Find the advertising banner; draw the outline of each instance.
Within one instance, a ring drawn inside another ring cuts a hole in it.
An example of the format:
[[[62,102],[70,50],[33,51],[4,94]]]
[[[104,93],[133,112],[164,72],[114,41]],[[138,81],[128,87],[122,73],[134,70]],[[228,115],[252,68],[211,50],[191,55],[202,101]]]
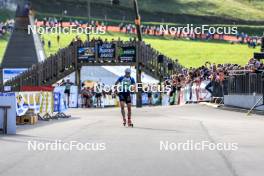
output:
[[[33,109],[35,114],[42,113],[53,113],[53,101],[52,92],[17,92],[16,95],[16,110],[17,116],[21,116],[25,115],[28,110],[29,109]]]
[[[29,70],[25,68],[6,68],[4,69],[3,70],[3,81],[4,83],[9,80],[10,80],[15,77],[24,72],[25,71]]]
[[[106,96],[102,96],[101,99],[102,103],[101,101],[101,106],[103,107],[116,106],[116,97],[114,97],[111,95],[104,95]],[[93,104],[95,108],[97,105],[96,98],[97,97],[93,96]]]
[[[136,50],[135,46],[123,46],[125,47],[121,47],[118,49],[118,53],[119,59],[121,62],[135,62],[136,60]]]
[[[21,86],[21,87],[20,91],[25,92],[34,92],[32,91],[37,92],[45,91],[48,92],[53,92],[53,89],[55,89],[51,86]]]
[[[64,91],[65,93],[65,86],[57,86],[59,87],[55,87],[54,91],[53,95],[54,93],[54,112],[63,112],[67,109],[66,102],[66,97]]]
[[[78,60],[82,61],[86,61],[90,62],[91,61],[95,61],[95,47],[81,47],[79,48],[78,49]]]
[[[160,105],[160,93],[152,93],[152,99],[151,97],[152,101],[151,100],[152,104],[153,105]],[[142,105],[148,105],[149,101],[148,103],[148,98],[147,93],[143,92],[142,95]],[[131,97],[132,95],[132,105],[135,106],[136,106],[136,94],[132,94]],[[169,100],[164,100],[167,101]]]
[[[209,83],[211,81],[203,81],[199,84],[195,83],[191,84],[187,84],[184,88],[181,88],[180,97],[180,104],[185,104],[187,102],[191,102],[206,101],[210,101],[212,96],[210,92],[208,92],[205,88]]]
[[[168,106],[169,105],[169,101],[170,99],[168,95],[164,93],[162,95],[162,106]]]
[[[55,92],[53,93],[54,99],[54,112],[59,112],[60,108],[60,93],[59,92]]]
[[[47,114],[45,113],[52,114],[54,109],[53,105],[54,107],[54,102],[53,93],[51,92],[41,92],[41,96],[40,109],[40,113]]]
[[[69,108],[77,108],[78,106],[78,87],[76,86],[71,86],[70,91],[69,104]]]
[[[40,113],[40,106],[42,99],[41,93],[39,92],[17,92],[16,95],[16,99],[17,109],[16,107],[17,116],[21,116],[25,115],[29,108],[30,109],[34,109],[34,113]]]
[[[153,93],[152,96],[152,104],[155,105],[159,105],[160,103],[160,98],[161,94],[159,93]]]
[[[142,93],[142,105],[148,105],[148,98],[147,93]]]
[[[98,44],[98,56],[101,60],[106,61],[113,61],[115,58],[115,44],[111,43],[101,43],[103,44]]]
[[[209,83],[211,81],[203,81],[202,83],[201,81],[200,90],[200,96],[199,96],[201,101],[211,101],[211,97],[212,97],[211,93],[206,90],[205,88]]]
[[[103,102],[104,106],[116,106],[116,97],[114,97],[111,95],[107,95],[103,98]]]

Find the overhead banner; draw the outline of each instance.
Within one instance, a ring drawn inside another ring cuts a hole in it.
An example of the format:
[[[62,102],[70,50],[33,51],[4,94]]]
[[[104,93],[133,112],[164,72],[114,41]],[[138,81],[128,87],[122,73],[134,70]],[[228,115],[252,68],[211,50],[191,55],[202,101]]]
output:
[[[124,46],[119,48],[119,54],[118,52],[119,60],[122,62],[135,62],[136,60],[136,50],[135,46]]]
[[[15,77],[28,70],[29,69],[23,68],[7,68],[3,69],[3,74],[2,72],[3,76],[3,81],[4,83],[8,81],[9,80],[10,80]]]
[[[98,44],[98,56],[101,60],[106,61],[113,61],[115,58],[115,44],[111,43],[100,43],[102,44]]]
[[[78,60],[82,61],[86,61],[90,62],[91,61],[95,61],[95,47],[81,47],[79,48],[78,49]]]

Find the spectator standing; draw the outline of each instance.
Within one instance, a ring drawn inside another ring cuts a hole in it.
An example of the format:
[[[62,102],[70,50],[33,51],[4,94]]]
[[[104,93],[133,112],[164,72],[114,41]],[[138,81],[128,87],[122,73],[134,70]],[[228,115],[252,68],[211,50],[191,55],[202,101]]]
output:
[[[93,106],[91,106],[92,104],[92,98],[93,96],[90,88],[88,87],[84,87],[81,92],[82,100],[82,107],[85,108],[89,108]]]
[[[74,85],[74,84],[70,82],[70,78],[69,80],[68,78],[66,82],[61,85],[64,86],[65,86],[65,92],[64,93],[66,94],[67,100],[67,104],[69,108],[70,98],[71,90],[71,86]]]
[[[98,81],[95,88],[95,93],[96,103],[96,107],[100,107],[101,109],[102,105],[102,95],[103,91],[102,93],[103,85],[100,81]]]

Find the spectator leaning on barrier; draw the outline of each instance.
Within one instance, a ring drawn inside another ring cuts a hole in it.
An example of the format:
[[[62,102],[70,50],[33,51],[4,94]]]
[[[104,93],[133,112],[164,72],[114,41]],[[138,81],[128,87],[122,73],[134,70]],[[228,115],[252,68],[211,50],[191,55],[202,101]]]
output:
[[[227,94],[227,79],[230,74],[239,73],[239,74],[248,73],[258,73],[263,71],[264,67],[263,63],[258,60],[251,58],[247,64],[243,67],[237,64],[216,64],[207,62],[202,66],[196,69],[192,68],[187,69],[183,68],[180,74],[171,75],[170,81],[169,83],[167,79],[163,84],[171,84],[172,88],[171,92],[169,92],[170,105],[177,104],[180,99],[179,95],[181,91],[181,88],[185,88],[185,92],[188,97],[184,97],[188,100],[187,103],[192,102],[194,96],[197,102],[203,100],[203,97],[201,97],[201,83],[204,81],[209,81],[208,85],[206,85],[205,89],[212,94],[212,97],[219,98],[223,97],[223,95]],[[193,84],[195,88],[193,92]]]

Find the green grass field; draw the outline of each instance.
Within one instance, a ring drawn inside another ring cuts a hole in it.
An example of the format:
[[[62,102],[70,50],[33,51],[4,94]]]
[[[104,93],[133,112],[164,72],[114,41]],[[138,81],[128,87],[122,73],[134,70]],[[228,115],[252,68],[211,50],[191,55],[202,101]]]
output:
[[[143,9],[150,11],[176,13],[180,13],[198,15],[205,15],[220,16],[228,18],[238,18],[248,20],[264,20],[264,14],[262,13],[264,9],[264,4],[263,0],[251,0],[251,2],[248,0],[168,0],[164,1],[158,0],[143,0],[138,2]]]
[[[5,39],[0,39],[0,62],[1,64],[4,54],[7,44],[7,40]]]
[[[176,14],[187,14],[207,16],[216,16],[234,19],[253,20],[262,20],[263,22],[264,16],[263,12],[264,8],[264,0],[165,0],[138,0],[139,8],[151,12],[162,12]],[[120,6],[129,7],[133,7],[132,1],[120,0]],[[106,4],[110,4],[109,1],[101,0],[89,0],[92,2],[102,3]],[[70,0],[63,0],[66,1],[74,2],[76,1]],[[87,2],[87,0],[78,0],[80,1]]]
[[[225,42],[205,41],[199,41],[177,40],[173,40],[169,38],[144,36],[144,41],[159,51],[170,57],[174,59],[178,59],[181,64],[187,67],[198,67],[202,65],[207,61],[214,63],[235,63],[243,65],[252,57],[254,52],[260,50],[259,48],[255,49],[248,48],[247,45],[234,44],[234,45]],[[74,34],[65,36],[66,35],[61,35],[60,47],[59,45],[56,40],[56,35],[47,35],[43,36],[46,43],[45,48],[46,54],[49,55],[55,53],[61,47],[62,48],[68,45],[75,36]],[[118,33],[107,33],[107,34],[99,36],[103,39],[108,39],[109,41],[113,38],[117,40],[119,36],[123,40],[129,40],[131,35],[122,34]],[[52,45],[51,50],[47,46],[47,41],[51,39]],[[83,40],[87,39],[85,35],[80,36]],[[99,37],[98,35],[93,37]]]

